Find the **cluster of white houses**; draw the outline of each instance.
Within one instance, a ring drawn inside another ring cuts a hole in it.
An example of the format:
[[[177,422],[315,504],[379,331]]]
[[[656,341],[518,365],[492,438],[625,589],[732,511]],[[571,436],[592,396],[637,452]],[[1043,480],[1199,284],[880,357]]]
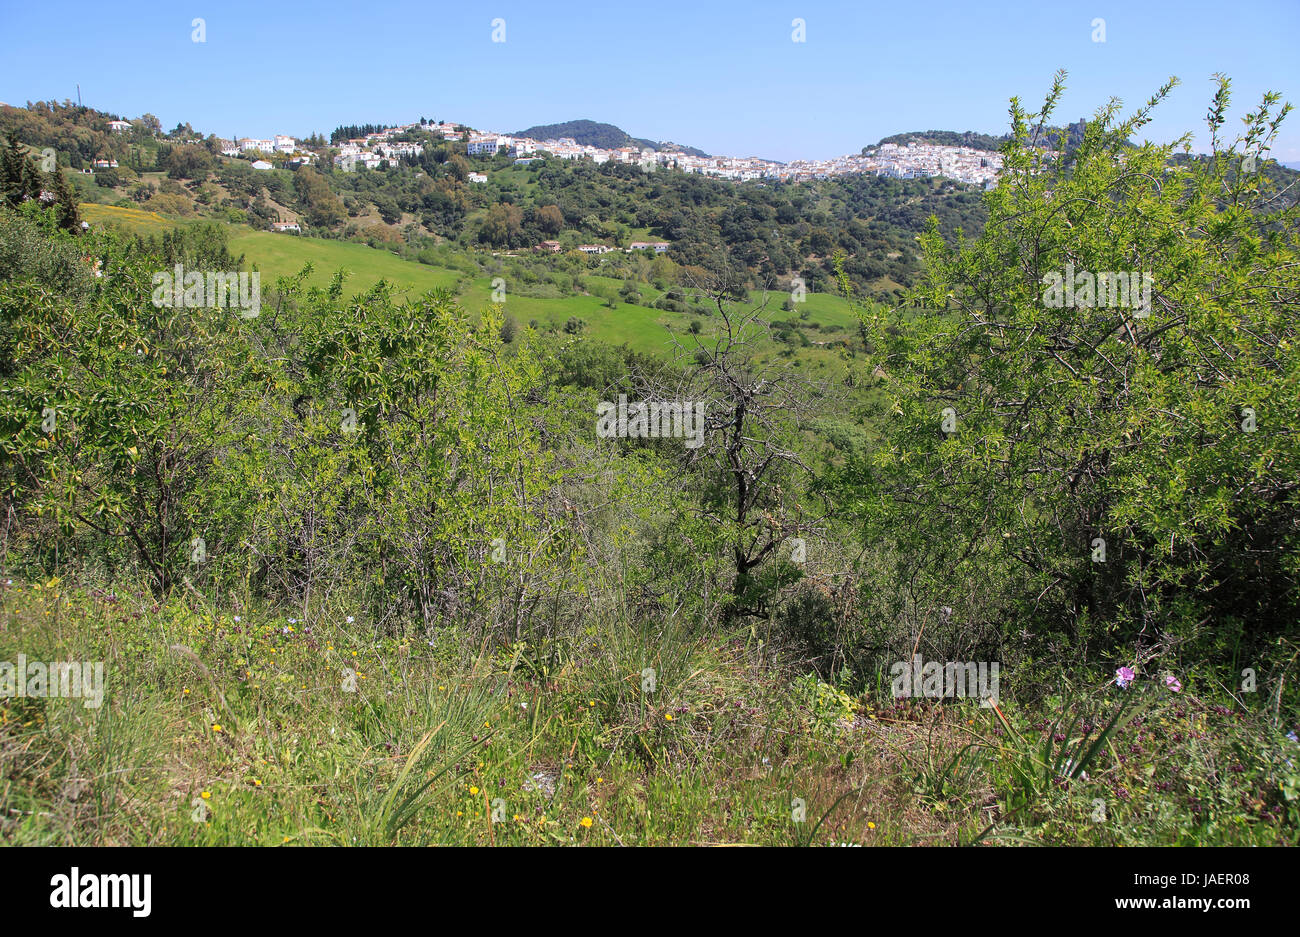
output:
[[[970,148],[911,142],[904,145],[888,143],[866,150],[863,154],[846,156],[824,161],[794,161],[785,165],[777,175],[785,182],[854,173],[873,173],[878,176],[902,179],[933,177],[944,177],[967,183],[993,187],[1004,162],[1000,153]]]
[[[973,184],[993,185],[1003,163],[1000,153],[922,143],[885,144],[862,155],[849,155],[826,160],[800,160],[785,164],[754,157],[699,156],[674,149],[658,150],[652,148],[631,146],[607,149],[581,144],[571,138],[537,140],[530,138],[470,131],[467,137],[467,155],[490,157],[502,153],[515,157],[516,164],[534,163],[537,153],[563,159],[588,159],[597,164],[615,162],[636,165],[646,171],[665,168],[720,177],[734,181],[769,179],[800,181],[846,174],[869,174],[897,178],[946,177]]]
[[[630,244],[624,251],[629,252],[642,249],[653,250],[656,254],[665,252],[672,246],[667,242],[646,242],[638,241]],[[607,245],[599,244],[583,244],[576,247],[580,252],[590,255],[599,255],[611,252],[618,249]],[[543,241],[539,249],[559,252],[561,248],[558,242],[552,241]]]
[[[650,147],[626,146],[610,149],[581,144],[572,138],[540,139],[475,130],[463,124],[441,121],[397,126],[337,143],[333,163],[344,172],[361,167],[373,169],[421,154],[421,143],[395,138],[415,131],[428,133],[447,141],[464,141],[470,157],[493,157],[505,153],[524,166],[546,157],[565,159],[588,159],[597,164],[613,162],[635,165],[647,171],[665,167],[740,181],[764,179],[799,181],[849,174],[869,174],[897,178],[946,177],[991,188],[1003,165],[1000,153],[924,143],[884,144],[861,153],[821,160],[797,160],[785,164],[754,157],[698,156],[675,148],[659,150]],[[290,155],[293,163],[309,163],[317,157],[292,136],[276,135],[272,138],[246,138],[222,142],[222,153],[232,157],[263,154]],[[486,183],[486,173],[470,173],[470,183]],[[128,121],[112,121],[112,129],[130,129]],[[254,168],[270,168],[264,161]]]
[[[657,149],[632,145],[609,149],[580,144],[572,138],[538,140],[514,135],[478,131],[460,123],[423,121],[380,131],[334,144],[333,164],[342,171],[352,172],[359,166],[371,169],[421,154],[423,143],[398,138],[413,132],[427,133],[446,141],[464,141],[469,157],[511,156],[517,164],[527,165],[547,158],[588,159],[597,164],[614,162],[637,166],[646,172],[666,168],[742,181],[761,179],[799,181],[848,174],[872,173],[892,178],[946,177],[991,188],[1003,166],[1000,153],[924,143],[884,144],[856,154],[825,160],[799,160],[783,163],[755,158],[697,156],[677,148]],[[320,156],[320,146],[312,149],[292,136],[279,134],[269,138],[245,138],[218,141],[224,156],[250,158],[253,170],[270,170],[274,166],[261,156],[287,156],[290,164],[309,165]],[[670,246],[667,242],[633,242],[626,250],[649,250],[663,254]],[[606,245],[584,244],[576,248],[586,255],[600,255],[617,249]],[[108,129],[117,134],[133,129],[129,121],[111,120]],[[486,172],[468,172],[468,182],[483,185],[489,180]],[[272,225],[276,231],[302,231],[297,222],[282,222]],[[562,249],[557,241],[544,241],[534,250],[556,252]],[[116,160],[96,159],[94,169],[118,168]]]
[[[273,154],[314,156],[300,146],[294,137],[286,135],[276,135],[272,138],[241,138],[237,140],[219,140],[223,155],[237,157],[254,152],[265,154]]]

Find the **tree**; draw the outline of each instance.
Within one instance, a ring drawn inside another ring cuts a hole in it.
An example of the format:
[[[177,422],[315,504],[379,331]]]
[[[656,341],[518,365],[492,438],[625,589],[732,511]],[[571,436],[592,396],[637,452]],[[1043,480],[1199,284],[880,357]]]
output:
[[[733,576],[727,613],[732,618],[765,613],[773,592],[799,575],[789,564],[776,562],[781,546],[794,536],[808,536],[819,530],[821,520],[806,509],[805,489],[812,475],[796,444],[801,424],[811,416],[814,400],[829,393],[829,388],[805,380],[785,367],[762,362],[755,349],[767,336],[770,328],[765,303],[739,306],[728,298],[735,293],[734,275],[725,271],[696,286],[709,296],[720,322],[713,335],[705,338],[692,329],[689,345],[676,344],[686,377],[680,386],[650,388],[655,399],[700,401],[705,413],[703,444],[686,457],[688,464],[702,473],[704,486],[699,517],[730,553]]]
[[[11,130],[8,135],[7,143],[0,166],[0,190],[3,194],[4,202],[12,207],[16,207],[26,200],[39,196],[40,184],[35,168],[31,163],[24,148],[20,142],[16,130]]]
[[[171,179],[188,179],[203,180],[216,167],[216,161],[212,154],[204,146],[173,146],[166,149],[165,155],[160,151],[159,165],[165,169]]]
[[[22,284],[7,285],[6,325],[31,338],[0,401],[5,457],[16,465],[16,475],[32,488],[30,507],[36,515],[50,520],[52,536],[95,536],[105,557],[134,559],[160,594],[165,592],[187,571],[197,574],[198,536],[215,555],[219,544],[236,542],[221,522],[213,522],[218,506],[195,498],[209,476],[216,453],[237,448],[246,433],[235,422],[231,388],[259,369],[244,333],[232,327],[230,310],[156,305],[151,300],[151,277],[161,260],[127,248],[110,237],[97,245],[115,255],[115,289],[94,291],[79,301],[43,301]],[[39,416],[48,409],[54,415],[44,430]]]
[[[617,309],[619,298],[619,292],[612,287],[604,283],[598,283],[588,287],[588,292],[602,299],[605,307],[612,309]]]
[[[535,223],[542,232],[552,235],[557,235],[564,229],[564,216],[557,205],[544,205],[535,211]]]
[[[1293,624],[1300,609],[1300,435],[1294,431],[1295,388],[1300,385],[1300,241],[1295,200],[1279,199],[1247,160],[1261,158],[1289,110],[1270,92],[1247,118],[1245,135],[1229,146],[1218,138],[1229,104],[1229,84],[1222,78],[1209,115],[1212,151],[1208,158],[1174,158],[1188,138],[1166,145],[1128,143],[1175,84],[1172,80],[1131,116],[1121,119],[1116,102],[1101,110],[1073,151],[1063,130],[1044,148],[1044,128],[1063,90],[1060,74],[1039,114],[1029,116],[1014,99],[1001,184],[986,195],[990,221],[979,239],[948,243],[933,219],[922,238],[926,270],[911,298],[933,311],[896,326],[884,315],[863,315],[874,352],[864,367],[882,381],[891,414],[877,451],[845,468],[845,504],[855,504],[864,543],[893,558],[892,580],[906,585],[902,603],[924,627],[924,609],[946,606],[969,630],[1054,649],[1158,643],[1244,661]]]
[[[522,227],[523,213],[516,205],[498,203],[489,210],[480,231],[480,240],[496,246],[512,246],[522,242]]]
[[[335,193],[331,190],[327,181],[313,169],[303,166],[294,173],[294,187],[310,226],[328,229],[344,222],[347,216],[343,204]]]
[[[386,194],[375,195],[373,201],[383,221],[387,224],[396,224],[401,219],[401,211],[393,197]]]
[[[56,166],[52,175],[53,192],[55,196],[55,210],[58,227],[72,233],[80,233],[80,219],[75,196],[62,171]]]
[[[642,297],[641,293],[636,287],[635,283],[630,280],[625,280],[619,290],[619,295],[627,304],[634,305],[639,303]]]

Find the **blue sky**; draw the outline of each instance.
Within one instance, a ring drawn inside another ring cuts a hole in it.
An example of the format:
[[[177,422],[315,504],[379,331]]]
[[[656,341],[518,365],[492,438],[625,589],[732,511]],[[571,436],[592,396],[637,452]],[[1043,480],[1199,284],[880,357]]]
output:
[[[1061,119],[1088,116],[1112,95],[1136,106],[1172,74],[1184,81],[1147,130],[1148,138],[1166,140],[1191,130],[1204,148],[1203,120],[1216,70],[1234,78],[1234,114],[1241,115],[1269,88],[1300,105],[1299,0],[1254,0],[1248,3],[1037,0],[1030,2],[814,2],[802,0],[728,2],[462,3],[399,2],[285,3],[62,3],[57,6],[0,0],[0,33],[8,40],[0,68],[0,101],[75,99],[78,82],[84,103],[132,118],[151,111],[169,129],[181,121],[224,137],[327,132],[340,124],[440,118],[507,133],[535,124],[585,118],[615,123],[635,136],[695,145],[711,153],[785,159],[842,155],[895,132],[932,128],[1003,133],[1011,95],[1037,106],[1058,67],[1071,72]],[[1272,154],[1285,162],[1300,161],[1300,112],[1286,123]],[[206,42],[192,42],[193,18],[205,19]],[[806,42],[792,42],[792,20],[805,21]],[[1106,42],[1093,42],[1093,19],[1105,19]],[[494,18],[505,19],[505,42],[492,42]]]

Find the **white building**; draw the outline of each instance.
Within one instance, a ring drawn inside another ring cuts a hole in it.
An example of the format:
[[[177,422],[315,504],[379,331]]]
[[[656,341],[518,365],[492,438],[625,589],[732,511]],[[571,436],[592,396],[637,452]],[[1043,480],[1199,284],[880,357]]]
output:
[[[491,156],[502,150],[509,148],[512,142],[510,138],[493,136],[485,137],[471,138],[467,145],[467,155],[484,155]]]

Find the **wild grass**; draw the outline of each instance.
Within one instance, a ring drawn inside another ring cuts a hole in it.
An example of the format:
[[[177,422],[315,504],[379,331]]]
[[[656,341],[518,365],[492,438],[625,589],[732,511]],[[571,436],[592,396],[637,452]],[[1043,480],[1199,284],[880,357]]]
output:
[[[584,634],[490,647],[448,628],[435,636],[382,634],[338,607],[285,613],[185,590],[160,605],[147,592],[53,581],[11,584],[0,590],[0,660],[104,660],[107,695],[98,710],[77,699],[14,696],[0,700],[0,839],[10,844],[531,845],[1080,843],[1295,844],[1297,835],[1296,762],[1300,750],[1266,712],[1201,699],[1191,679],[1181,695],[1154,684],[1136,707],[1112,685],[1022,708],[1005,692],[999,708],[848,693],[785,668],[749,633],[716,633],[678,622],[593,621]]]

